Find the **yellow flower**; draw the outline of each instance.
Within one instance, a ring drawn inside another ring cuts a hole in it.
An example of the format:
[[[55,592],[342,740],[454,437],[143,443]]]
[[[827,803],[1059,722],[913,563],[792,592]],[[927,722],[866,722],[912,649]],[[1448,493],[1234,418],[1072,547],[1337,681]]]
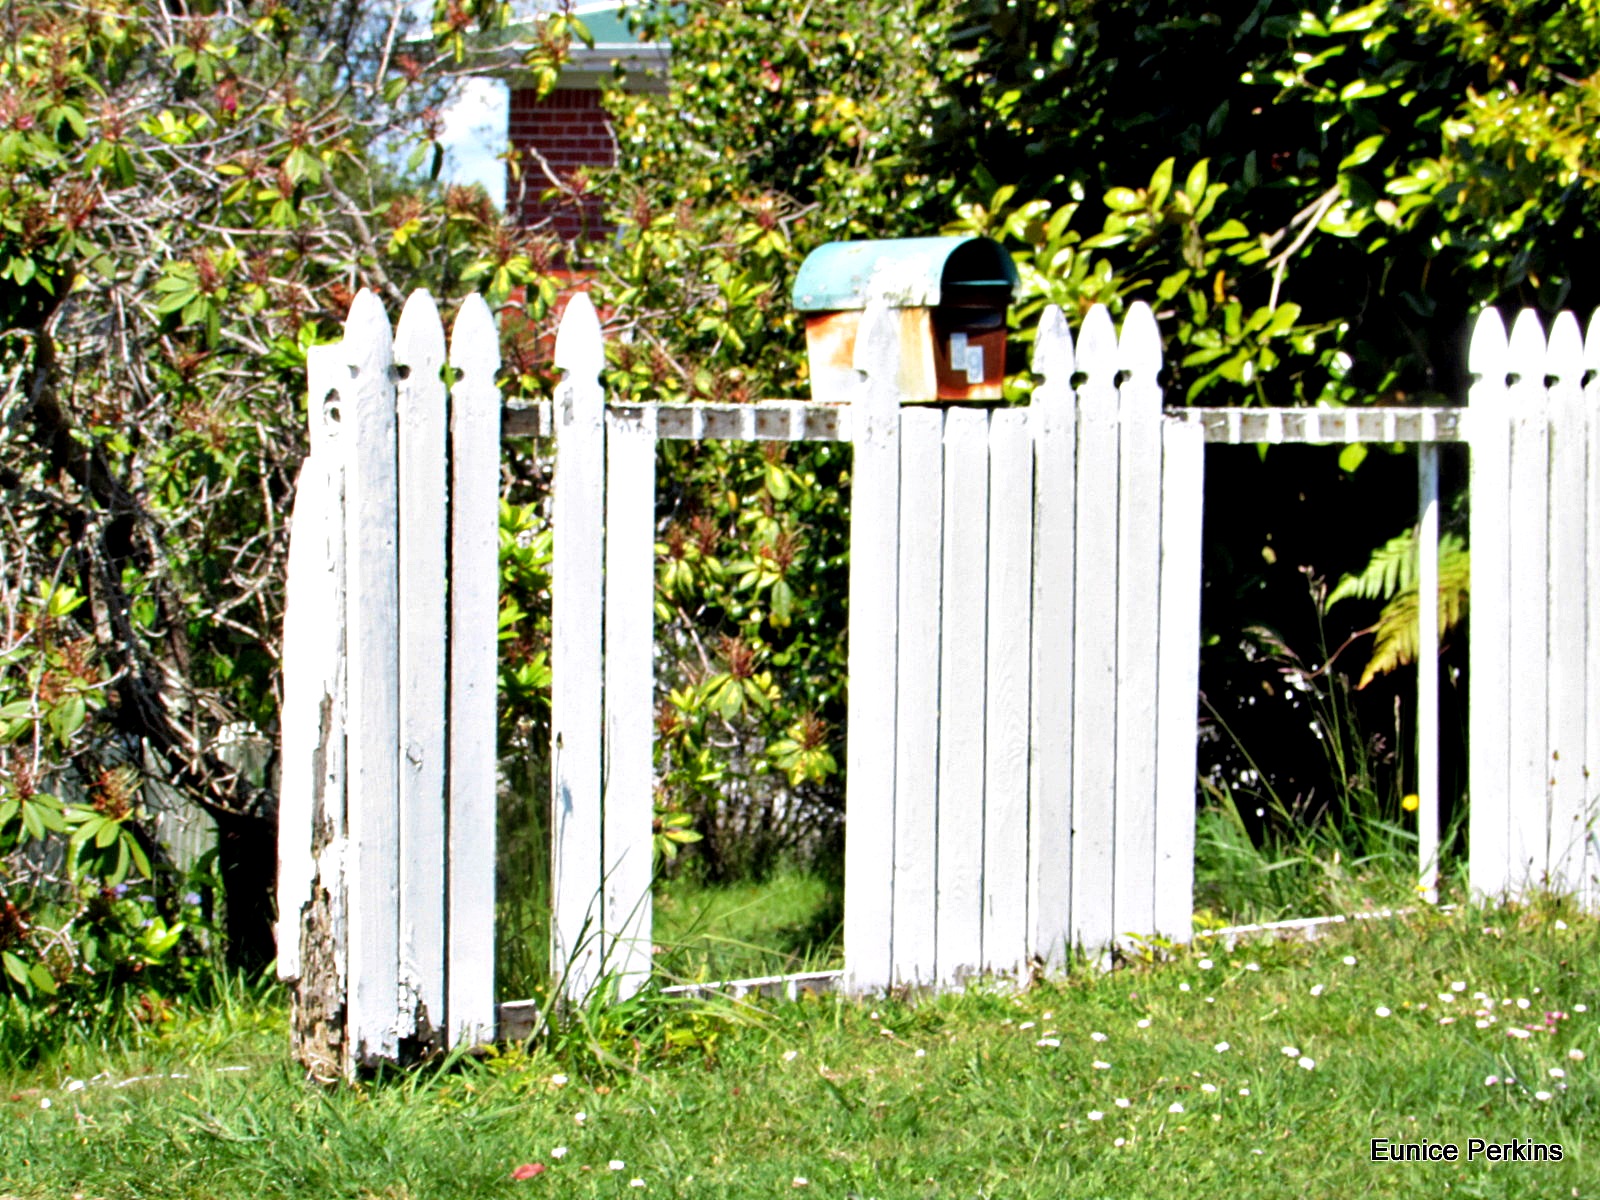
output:
[[[1401,802],[1401,807],[1408,812],[1414,812],[1418,810],[1420,805],[1420,800],[1418,795],[1413,793],[1404,796]]]

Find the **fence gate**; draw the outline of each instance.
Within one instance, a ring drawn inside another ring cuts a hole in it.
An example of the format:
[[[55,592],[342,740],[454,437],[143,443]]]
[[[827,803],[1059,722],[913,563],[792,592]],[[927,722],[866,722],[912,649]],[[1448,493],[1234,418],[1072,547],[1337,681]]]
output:
[[[847,986],[860,989],[900,983],[950,985],[980,971],[1015,972],[1033,963],[1058,965],[1070,944],[1102,949],[1125,934],[1188,938],[1191,907],[1203,441],[1199,430],[1162,423],[1159,343],[1151,310],[1135,304],[1118,339],[1105,308],[1090,310],[1076,348],[1059,310],[1048,309],[1035,338],[1034,369],[1043,379],[1028,408],[908,407],[877,381],[894,379],[892,321],[869,325],[857,363],[868,375],[854,408],[845,944]]]
[[[880,302],[865,315],[856,358],[864,383],[829,405],[608,406],[596,378],[603,362],[598,322],[581,296],[567,310],[555,356],[566,377],[557,394],[553,601],[554,950],[569,995],[585,995],[603,971],[620,973],[624,993],[640,985],[650,965],[652,653],[655,443],[660,436],[794,440],[847,437],[853,442],[844,942],[847,987],[956,984],[971,974],[1061,962],[1067,945],[1106,946],[1123,933],[1187,938],[1190,926],[1203,430],[1162,420],[1159,337],[1149,308],[1135,304],[1119,339],[1103,307],[1089,313],[1076,352],[1064,319],[1052,308],[1038,334],[1034,364],[1045,380],[1028,409],[903,407],[895,391],[898,319]]]

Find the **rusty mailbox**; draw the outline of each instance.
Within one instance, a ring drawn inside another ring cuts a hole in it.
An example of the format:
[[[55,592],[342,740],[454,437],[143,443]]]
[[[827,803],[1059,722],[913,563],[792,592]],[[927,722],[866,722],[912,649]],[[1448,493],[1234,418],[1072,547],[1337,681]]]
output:
[[[813,251],[802,264],[793,288],[793,305],[805,318],[813,400],[824,400],[847,394],[859,377],[852,367],[857,330],[867,301],[878,292],[900,310],[901,360],[898,391],[906,402],[1001,400],[1006,348],[1006,312],[1020,278],[1008,252],[992,239],[970,236],[827,243]]]

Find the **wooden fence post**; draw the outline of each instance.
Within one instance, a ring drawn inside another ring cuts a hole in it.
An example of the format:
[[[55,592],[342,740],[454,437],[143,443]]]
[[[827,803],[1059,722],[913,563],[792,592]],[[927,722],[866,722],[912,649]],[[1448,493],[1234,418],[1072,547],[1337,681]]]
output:
[[[604,652],[604,780],[602,841],[604,860],[603,950],[606,970],[617,974],[619,997],[626,998],[644,986],[651,974],[654,786],[653,634],[655,563],[655,468],[657,443],[653,407],[645,407],[637,417],[608,416],[606,432]]]
[[[986,455],[988,502],[985,665],[980,694],[986,698],[983,724],[981,964],[985,970],[1013,976],[1026,969],[1030,957],[1027,871],[1030,767],[1031,637],[1033,586],[1034,448],[1026,409],[998,409],[988,414]]]
[[[450,363],[458,374],[450,394],[450,584],[448,850],[447,1017],[450,1044],[470,1045],[491,1039],[495,1031],[495,885],[497,796],[496,716],[498,661],[500,394],[495,378],[500,362],[498,333],[487,303],[476,293],[464,300],[451,332]]]
[[[1551,889],[1563,894],[1575,893],[1581,885],[1587,826],[1587,793],[1592,784],[1584,777],[1586,729],[1586,673],[1594,648],[1586,648],[1587,527],[1590,517],[1582,507],[1586,489],[1587,432],[1582,391],[1583,339],[1573,313],[1561,312],[1552,326],[1542,375],[1553,380],[1548,393],[1550,436],[1548,531],[1549,606],[1548,661],[1549,738],[1544,770],[1550,793],[1545,855],[1539,869]]]
[[[1421,444],[1417,447],[1419,506],[1417,545],[1417,734],[1416,738],[1418,811],[1418,889],[1426,903],[1438,902],[1439,804],[1438,713],[1439,587],[1438,452],[1435,444]]]
[[[1071,945],[1073,722],[1077,401],[1072,382],[1076,359],[1070,330],[1060,309],[1052,304],[1043,311],[1035,337],[1031,369],[1041,377],[1028,410],[1034,442],[1034,548],[1032,612],[1030,799],[1028,861],[1029,950],[1050,970],[1064,966]]]
[[[352,422],[352,442],[346,462],[346,563],[348,823],[351,851],[346,864],[349,968],[347,1068],[397,1058],[399,1049],[398,772],[398,608],[396,415],[391,328],[378,297],[363,288],[352,305],[343,343],[354,379],[344,417]]]
[[[1197,723],[1202,590],[1202,551],[1205,448],[1203,426],[1171,421],[1162,429],[1162,447],[1156,737],[1154,870],[1155,884],[1152,932],[1171,941],[1186,942],[1192,936],[1197,764]],[[1160,367],[1160,344],[1151,327],[1143,356],[1152,375]]]
[[[1507,622],[1510,641],[1510,687],[1506,697],[1510,721],[1510,788],[1509,887],[1515,895],[1542,884],[1547,865],[1549,794],[1549,713],[1548,700],[1550,429],[1545,382],[1546,341],[1537,312],[1524,308],[1514,322],[1509,346],[1511,423],[1509,533],[1510,610]]]
[[[284,686],[279,813],[278,923],[276,932],[279,977],[292,983],[292,1040],[296,1056],[313,1077],[330,1081],[345,1072],[345,900],[342,858],[345,844],[344,629],[345,548],[343,502],[346,404],[340,388],[350,380],[341,345],[312,347],[306,354],[310,451],[298,478],[291,525],[283,645]]]
[[[885,987],[891,982],[893,907],[892,881],[882,864],[892,859],[895,818],[896,627],[901,418],[897,390],[899,313],[878,294],[870,300],[860,322],[854,365],[867,376],[853,398],[848,652],[849,698],[847,738],[844,945],[846,986],[857,992]]]
[[[943,513],[944,532],[941,609],[938,762],[938,796],[936,959],[940,980],[958,983],[982,968],[983,847],[985,807],[985,660],[987,619],[988,455],[988,412],[959,406],[946,411],[943,435],[944,480]]]
[[[1503,323],[1497,310],[1488,308],[1476,320],[1469,350],[1469,370],[1476,378],[1469,391],[1472,502],[1470,524],[1473,625],[1470,666],[1473,697],[1469,712],[1469,785],[1470,887],[1475,895],[1488,898],[1503,893],[1510,884],[1510,803],[1509,718],[1506,702],[1510,687],[1511,665],[1508,623],[1511,612],[1509,546],[1511,424],[1508,390],[1509,348]]]
[[[940,723],[939,655],[942,573],[944,461],[943,436],[945,413],[932,407],[909,407],[900,413],[900,508],[897,575],[897,669],[894,777],[892,983],[930,986],[938,980],[936,954],[936,881],[939,790],[937,753]]]
[[[417,290],[407,299],[395,333],[395,357],[400,511],[398,527],[399,687],[399,960],[401,1013],[424,1045],[437,1045],[445,1023],[445,842],[446,620],[447,482],[443,452],[446,442],[446,391],[440,372],[445,358],[444,336],[437,308],[427,291]]]
[[[1591,315],[1584,344],[1583,365],[1591,374],[1583,392],[1586,454],[1586,482],[1583,501],[1586,524],[1587,665],[1585,688],[1585,731],[1584,776],[1587,796],[1584,814],[1584,848],[1580,900],[1590,912],[1600,906],[1600,841],[1595,826],[1600,814],[1600,704],[1600,602],[1600,309]]]
[[[561,974],[561,993],[568,1001],[581,1002],[598,982],[602,958],[602,653],[605,457],[604,397],[599,377],[604,361],[599,319],[587,295],[579,292],[569,301],[556,336],[555,365],[565,373],[554,400],[557,452],[553,510],[552,621],[552,969]]]
[[[1160,633],[1160,584],[1162,516],[1162,402],[1156,377],[1161,365],[1161,346],[1155,319],[1148,305],[1139,300],[1126,313],[1117,347],[1117,366],[1125,377],[1118,390],[1118,538],[1116,584],[1116,694],[1114,860],[1112,932],[1118,939],[1148,935],[1154,930],[1156,879],[1156,835],[1157,669]]]
[[[1072,922],[1074,943],[1096,952],[1109,946],[1116,934],[1113,911],[1116,756],[1118,516],[1117,337],[1106,307],[1096,304],[1087,314],[1078,336],[1077,365],[1087,378],[1078,392],[1078,413],[1074,653]]]

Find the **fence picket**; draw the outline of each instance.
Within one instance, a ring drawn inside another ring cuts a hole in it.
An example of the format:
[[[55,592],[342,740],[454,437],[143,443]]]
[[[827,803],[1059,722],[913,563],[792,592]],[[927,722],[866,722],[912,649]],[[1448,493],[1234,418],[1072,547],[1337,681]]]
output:
[[[985,682],[982,871],[982,962],[986,970],[1010,974],[1024,968],[1029,958],[1027,896],[1030,707],[1030,670],[1033,521],[1033,450],[1026,409],[1008,409],[990,414],[988,432],[987,633]]]
[[[881,867],[886,858],[892,861],[895,820],[895,747],[898,589],[897,584],[900,465],[900,412],[895,383],[899,367],[899,312],[878,295],[869,302],[862,316],[855,352],[855,368],[866,376],[854,395],[849,585],[848,675],[850,688],[847,731],[845,893],[850,897],[844,917],[845,977],[857,991],[887,986],[892,976],[892,881]]]
[[[500,363],[498,335],[491,312],[480,295],[466,298],[451,330],[450,363],[459,374],[451,390],[450,416],[451,480],[449,790],[447,1023],[452,1045],[469,1045],[490,1039],[494,1030],[494,925],[497,792],[496,719],[498,668],[498,549],[500,406],[495,376]]]
[[[405,1028],[429,1043],[445,1023],[445,874],[446,578],[448,495],[445,458],[440,451],[447,443],[447,396],[440,372],[445,360],[444,334],[437,308],[427,291],[417,290],[406,300],[395,335],[399,518],[398,530],[399,678],[399,845],[400,999]]]
[[[1600,660],[1600,547],[1600,528],[1590,525],[1587,538],[1586,577],[1586,704],[1584,778],[1588,795],[1584,813],[1584,847],[1580,901],[1591,911],[1600,906],[1600,840],[1596,836],[1596,821],[1600,811],[1595,797],[1600,794]],[[1583,496],[1584,510],[1591,521],[1600,520],[1600,310],[1591,316],[1584,345],[1583,365],[1591,375],[1583,390],[1586,453],[1586,482]]]
[[[1197,728],[1202,582],[1202,522],[1205,446],[1203,427],[1172,422],[1163,427],[1160,592],[1157,671],[1155,886],[1152,932],[1173,941],[1188,941],[1192,934],[1197,762]]]
[[[1581,881],[1586,825],[1586,782],[1583,776],[1585,746],[1586,538],[1589,514],[1583,507],[1587,445],[1582,392],[1583,339],[1573,314],[1562,312],[1552,326],[1543,374],[1553,380],[1548,395],[1551,434],[1548,525],[1549,666],[1549,751],[1546,760],[1549,781],[1548,886],[1564,893],[1574,891]]]
[[[1074,942],[1094,951],[1108,947],[1115,934],[1113,907],[1115,830],[1118,513],[1117,338],[1105,306],[1097,305],[1086,315],[1077,345],[1077,365],[1087,378],[1079,390],[1076,531],[1073,791],[1072,918]]]
[[[555,396],[557,463],[553,506],[554,558],[552,569],[552,770],[553,804],[552,912],[553,964],[562,974],[562,994],[575,1002],[587,996],[599,978],[602,868],[601,822],[602,784],[602,649],[604,465],[604,397],[598,377],[604,361],[598,318],[586,294],[579,293],[568,303],[557,334],[555,362],[565,374]]]
[[[652,756],[653,720],[653,649],[656,439],[651,410],[634,417],[609,418],[606,432],[607,478],[606,496],[604,636],[605,765],[603,846],[605,866],[604,947],[606,971],[617,973],[619,994],[625,999],[646,984],[651,970],[654,785]]]
[[[1542,884],[1548,865],[1549,771],[1548,647],[1549,605],[1547,524],[1549,507],[1550,431],[1543,375],[1547,344],[1536,312],[1524,308],[1515,321],[1510,340],[1510,369],[1515,380],[1510,389],[1512,415],[1509,513],[1510,633],[1510,742],[1509,885],[1515,895]]]
[[[901,415],[901,475],[898,606],[898,660],[894,828],[892,949],[895,983],[930,985],[936,981],[935,881],[937,848],[940,637],[940,610],[943,519],[943,412],[928,408],[907,408]]]
[[[346,468],[347,664],[348,827],[352,850],[345,867],[350,981],[347,1052],[352,1062],[389,1061],[397,1056],[399,1031],[398,798],[398,624],[396,420],[391,327],[380,301],[364,288],[353,302],[342,343],[353,378],[344,416],[352,421],[352,444]]]
[[[1507,376],[1510,369],[1509,345],[1502,319],[1491,307],[1478,316],[1469,347],[1469,370],[1476,378],[1469,391],[1471,458],[1471,580],[1474,630],[1470,664],[1473,693],[1481,698],[1469,710],[1469,837],[1473,849],[1469,871],[1471,891],[1482,898],[1501,894],[1510,884],[1510,798],[1509,713],[1503,703],[1483,703],[1483,698],[1509,695],[1511,663],[1508,623],[1511,611],[1509,545],[1511,422]]]
[[[344,578],[343,479],[339,383],[348,379],[339,345],[311,347],[306,355],[310,451],[299,473],[291,519],[283,639],[283,701],[280,769],[276,944],[279,978],[302,979],[302,953],[310,910],[318,904],[318,891],[342,889],[337,856],[344,834],[343,641],[343,621],[328,618],[343,611]],[[342,957],[343,945],[327,947]],[[328,929],[325,918],[316,927]]]
[[[1035,388],[1029,410],[1035,457],[1034,561],[1031,633],[1031,736],[1028,877],[1029,948],[1049,969],[1064,966],[1071,937],[1072,680],[1073,672],[1076,397],[1071,384],[1075,350],[1062,310],[1051,304],[1043,313],[1036,334],[1031,368],[1042,380]]]
[[[971,408],[953,408],[945,413],[940,677],[936,961],[941,980],[959,980],[981,967],[983,887],[986,599],[988,518],[988,412]]]
[[[1126,378],[1119,390],[1116,706],[1113,931],[1118,937],[1148,934],[1154,922],[1156,782],[1156,697],[1159,605],[1162,443],[1161,391],[1155,377],[1161,362],[1159,335],[1152,311],[1141,300],[1128,308],[1118,346],[1118,363]]]
[[[1435,445],[1418,446],[1417,615],[1417,695],[1416,777],[1418,840],[1418,890],[1426,903],[1437,903],[1439,837],[1438,684],[1439,650],[1439,566],[1438,453]]]

